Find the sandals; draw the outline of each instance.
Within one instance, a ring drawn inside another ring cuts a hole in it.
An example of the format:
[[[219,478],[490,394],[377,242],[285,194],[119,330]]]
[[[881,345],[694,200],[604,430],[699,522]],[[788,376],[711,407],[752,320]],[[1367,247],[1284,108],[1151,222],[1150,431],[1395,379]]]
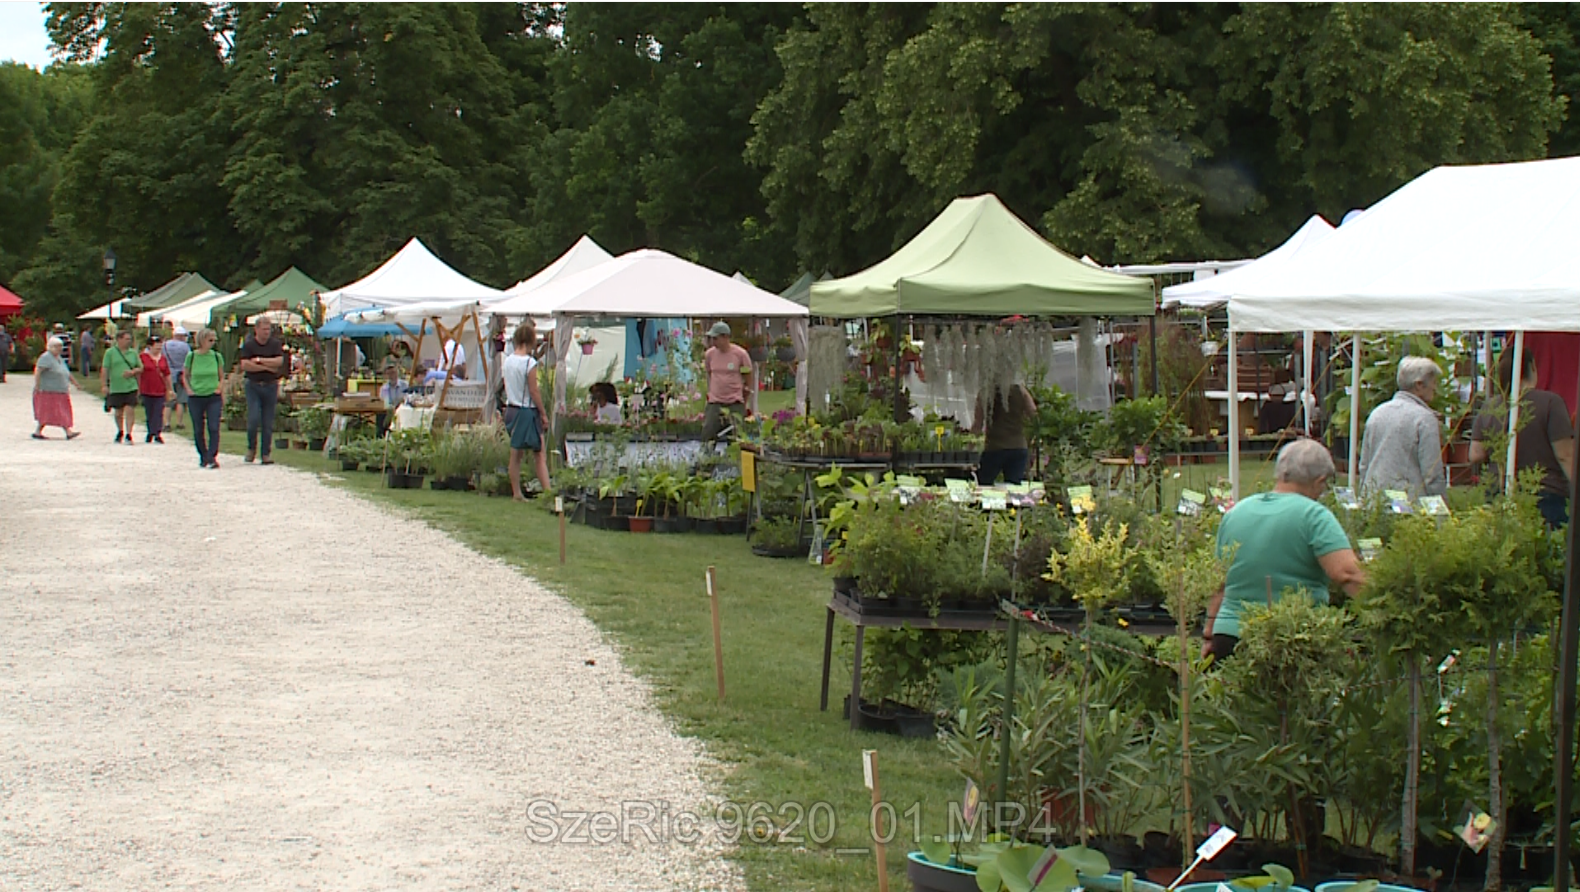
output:
[[[74,439],[81,436],[81,432],[75,431],[68,431],[66,435],[65,439],[70,440]]]
[[[31,438],[38,440],[46,440],[51,439],[38,432],[31,433]]]

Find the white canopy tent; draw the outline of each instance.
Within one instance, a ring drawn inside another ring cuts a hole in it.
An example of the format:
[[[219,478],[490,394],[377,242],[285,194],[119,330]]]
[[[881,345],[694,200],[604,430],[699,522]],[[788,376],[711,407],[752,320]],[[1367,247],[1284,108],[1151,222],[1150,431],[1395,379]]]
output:
[[[1524,330],[1580,331],[1580,254],[1572,248],[1580,236],[1580,157],[1515,163],[1437,168],[1407,184],[1318,243],[1306,246],[1271,274],[1232,289],[1228,299],[1231,393],[1236,390],[1234,349],[1238,333],[1304,331],[1464,331],[1515,330],[1515,369],[1519,370]],[[1359,445],[1359,412],[1351,412],[1350,474],[1353,482]],[[1238,491],[1238,436],[1230,436],[1230,477]],[[1359,393],[1360,340],[1354,341],[1352,392]],[[1231,399],[1229,429],[1238,432],[1237,403]],[[1518,429],[1518,404],[1510,416],[1510,432]]]
[[[564,320],[566,331],[575,326],[577,317],[696,318],[745,317],[790,319],[791,338],[798,362],[805,359],[809,309],[754,286],[658,250],[640,248],[536,290],[534,297],[553,307],[557,330]],[[567,337],[555,339],[556,364],[563,367],[573,339]],[[805,399],[805,370],[803,361],[797,371],[797,400],[800,405]],[[564,406],[564,375],[555,378],[555,407]],[[499,314],[498,304],[490,308]]]
[[[1326,240],[1336,229],[1321,216],[1313,215],[1283,244],[1249,263],[1208,277],[1163,288],[1162,308],[1167,309],[1182,306],[1197,309],[1210,309],[1225,305],[1236,290],[1277,276],[1281,268],[1289,263],[1303,251]],[[1314,403],[1312,366],[1313,362],[1312,333],[1307,330],[1304,334],[1301,372],[1303,381],[1300,399],[1304,430],[1310,435]],[[1234,387],[1228,391],[1228,402],[1238,402],[1241,396]]]
[[[80,320],[105,320],[122,318],[126,315],[125,308],[126,299],[118,299],[80,314],[76,318]]]
[[[375,307],[389,308],[424,302],[498,301],[504,292],[471,280],[446,264],[427,249],[420,240],[413,238],[386,262],[362,279],[320,295],[326,317],[334,317],[353,310]]]
[[[530,301],[522,300],[525,296],[559,280],[592,268],[614,257],[588,236],[584,234],[565,253],[538,272],[518,283],[505,291],[504,308],[495,310],[500,314],[514,316],[533,315],[547,318],[552,312],[553,307],[543,308]]]
[[[174,306],[144,311],[137,316],[136,325],[141,328],[150,325],[154,320],[158,320],[185,327],[194,331],[210,325],[210,315],[213,309],[227,302],[245,295],[245,291],[230,293],[215,291],[207,291],[195,297]]]
[[[1166,287],[1162,291],[1162,308],[1167,309],[1181,306],[1199,309],[1206,309],[1221,306],[1228,302],[1230,294],[1277,275],[1279,268],[1305,249],[1326,240],[1336,229],[1321,216],[1313,215],[1283,244],[1249,263],[1211,276]]]

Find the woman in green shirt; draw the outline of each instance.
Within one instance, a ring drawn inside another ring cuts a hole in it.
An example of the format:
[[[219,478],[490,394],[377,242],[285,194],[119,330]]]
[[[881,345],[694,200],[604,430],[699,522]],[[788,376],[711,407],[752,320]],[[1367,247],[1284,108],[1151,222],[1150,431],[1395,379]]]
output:
[[[1336,472],[1329,450],[1314,440],[1300,439],[1282,448],[1275,464],[1276,483],[1272,492],[1257,494],[1242,500],[1222,518],[1216,540],[1221,553],[1232,556],[1224,587],[1210,602],[1204,634],[1204,652],[1220,660],[1233,652],[1240,638],[1240,622],[1247,608],[1270,603],[1291,590],[1305,590],[1315,603],[1328,604],[1330,583],[1353,595],[1366,579],[1344,531],[1330,510],[1317,501]]]
[[[193,420],[194,441],[202,468],[218,469],[217,457],[220,441],[220,424],[223,398],[224,366],[223,356],[213,348],[218,338],[211,329],[205,328],[197,334],[195,347],[187,358],[182,383],[188,398],[188,408]]]
[[[106,407],[114,416],[117,429],[116,443],[124,442],[130,446],[134,441],[133,430],[135,411],[138,401],[138,376],[142,369],[138,356],[132,345],[132,335],[129,330],[118,332],[113,345],[107,349],[101,359],[100,368],[101,388],[106,397]]]

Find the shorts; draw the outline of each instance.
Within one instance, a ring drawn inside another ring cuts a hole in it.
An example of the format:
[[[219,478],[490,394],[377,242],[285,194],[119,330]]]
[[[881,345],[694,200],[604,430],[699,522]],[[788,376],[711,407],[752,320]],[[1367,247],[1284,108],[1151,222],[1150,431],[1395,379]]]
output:
[[[172,387],[174,395],[171,399],[172,405],[186,405],[188,398],[184,387],[178,382],[173,382]]]
[[[107,395],[105,403],[106,407],[113,410],[118,408],[133,407],[137,406],[139,402],[139,394],[135,391],[123,393],[114,393]]]

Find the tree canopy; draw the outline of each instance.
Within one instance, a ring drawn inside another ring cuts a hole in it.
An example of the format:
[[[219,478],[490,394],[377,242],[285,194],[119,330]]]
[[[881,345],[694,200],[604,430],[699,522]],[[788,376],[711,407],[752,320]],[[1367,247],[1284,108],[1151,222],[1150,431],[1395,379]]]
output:
[[[59,61],[45,71],[0,64],[0,277],[43,312],[64,316],[107,300],[97,260],[107,246],[119,254],[120,285],[147,290],[188,269],[231,286],[296,265],[329,284],[360,277],[414,235],[472,277],[503,287],[533,272],[586,232],[614,252],[651,245],[778,288],[805,269],[848,273],[883,258],[958,195],[992,191],[1064,249],[1112,263],[1253,256],[1278,243],[1313,212],[1337,220],[1437,164],[1531,159],[1580,148],[1566,104],[1580,81],[1575,15],[1566,5],[1218,4],[703,4],[49,3],[46,10]]]

